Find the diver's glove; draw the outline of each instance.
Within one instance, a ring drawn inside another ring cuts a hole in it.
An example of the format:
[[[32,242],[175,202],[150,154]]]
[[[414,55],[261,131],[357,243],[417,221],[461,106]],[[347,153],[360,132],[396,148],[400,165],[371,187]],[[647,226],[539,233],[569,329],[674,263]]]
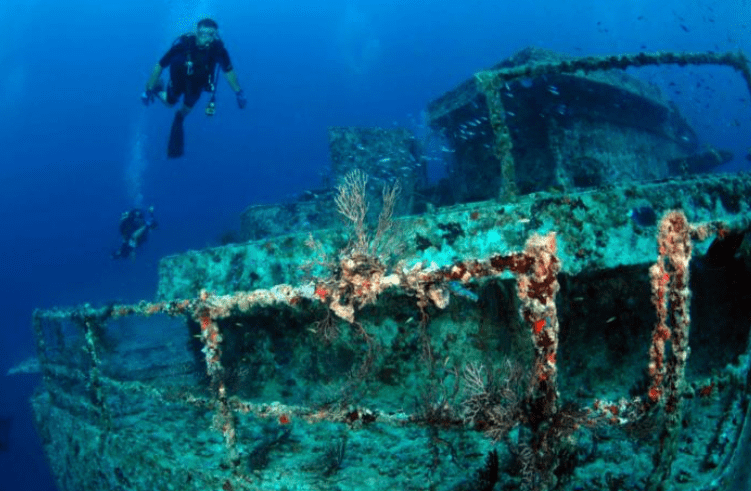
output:
[[[244,109],[247,104],[247,99],[244,94],[243,90],[241,90],[236,93],[236,97],[238,106],[240,109]]]
[[[142,103],[146,106],[154,102],[155,95],[154,91],[146,89],[141,95],[141,99]]]

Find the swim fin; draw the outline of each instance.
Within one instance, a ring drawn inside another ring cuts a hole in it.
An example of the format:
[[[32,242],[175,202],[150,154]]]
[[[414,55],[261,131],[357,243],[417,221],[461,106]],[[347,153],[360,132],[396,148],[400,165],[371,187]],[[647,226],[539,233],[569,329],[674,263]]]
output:
[[[181,157],[184,152],[184,133],[183,124],[184,116],[178,111],[176,114],[172,124],[168,146],[168,158],[174,158]]]

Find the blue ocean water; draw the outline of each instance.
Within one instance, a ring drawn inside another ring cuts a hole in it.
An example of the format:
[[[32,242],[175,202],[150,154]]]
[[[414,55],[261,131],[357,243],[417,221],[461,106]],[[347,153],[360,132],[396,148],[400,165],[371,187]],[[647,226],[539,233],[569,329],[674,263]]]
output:
[[[156,288],[158,260],[165,255],[218,244],[221,234],[238,228],[240,212],[248,205],[281,201],[305,189],[316,187],[328,165],[327,127],[332,125],[405,126],[421,132],[421,113],[428,102],[476,72],[531,44],[574,55],[666,50],[751,52],[751,6],[744,0],[711,1],[575,0],[567,2],[419,1],[235,2],[212,0],[182,2],[6,0],[0,5],[0,283],[4,316],[0,325],[0,375],[34,353],[30,321],[33,308],[153,298]],[[138,100],[151,68],[177,35],[192,30],[196,21],[207,15],[216,19],[249,103],[240,111],[225,81],[219,84],[216,116],[203,116],[204,97],[186,121],[186,156],[168,161],[165,150],[172,111],[157,105],[146,108]],[[735,159],[725,169],[743,168],[747,163],[751,109],[741,79],[725,69],[675,69],[646,70],[636,73],[660,85],[672,97],[705,142],[735,152]],[[32,424],[28,401],[38,376],[0,376],[0,420],[12,419],[7,450],[0,450],[0,491],[55,489]],[[112,261],[109,254],[119,245],[118,224],[120,213],[138,204],[153,205],[160,225],[133,261]]]

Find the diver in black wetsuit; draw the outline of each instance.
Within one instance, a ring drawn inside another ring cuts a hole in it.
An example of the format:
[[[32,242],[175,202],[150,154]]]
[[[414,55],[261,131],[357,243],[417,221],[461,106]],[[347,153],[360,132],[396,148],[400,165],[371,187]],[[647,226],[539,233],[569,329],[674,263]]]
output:
[[[215,110],[214,101],[218,71],[218,66],[222,69],[230,86],[236,95],[238,106],[243,109],[247,102],[231,63],[228,53],[217,33],[218,25],[214,20],[206,18],[198,22],[195,34],[186,34],[179,37],[154,68],[146,85],[146,89],[141,97],[144,104],[148,105],[157,97],[171,108],[183,95],[183,102],[173,121],[168,148],[168,157],[182,157],[184,144],[183,121],[205,90],[212,93],[211,99],[206,109],[206,115],[213,115]],[[160,79],[163,69],[169,66],[170,70],[169,81],[165,89]]]
[[[150,207],[146,212],[137,208],[124,212],[121,216],[119,228],[122,239],[122,243],[119,249],[112,254],[113,259],[121,258],[125,259],[133,256],[135,249],[144,243],[148,237],[149,230],[157,228],[153,207]]]

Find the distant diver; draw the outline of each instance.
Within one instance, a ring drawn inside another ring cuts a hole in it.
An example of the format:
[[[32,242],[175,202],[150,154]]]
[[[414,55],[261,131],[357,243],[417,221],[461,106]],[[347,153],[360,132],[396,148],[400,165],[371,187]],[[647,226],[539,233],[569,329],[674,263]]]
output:
[[[134,256],[135,250],[145,242],[148,237],[149,231],[156,228],[157,224],[154,215],[154,210],[152,206],[148,210],[144,211],[138,208],[122,213],[119,228],[122,239],[122,243],[119,249],[112,254],[112,259],[126,259]]]
[[[231,88],[235,93],[238,106],[241,110],[246,106],[247,101],[231,63],[228,52],[218,35],[218,24],[210,18],[199,20],[195,33],[181,35],[153,69],[141,98],[144,105],[149,105],[157,98],[171,108],[183,95],[183,103],[176,113],[171,129],[168,147],[168,157],[175,158],[182,156],[184,152],[184,137],[183,122],[204,91],[211,92],[211,97],[205,111],[208,116],[215,114],[215,98],[219,68],[221,67]],[[170,69],[170,77],[165,89],[161,80],[161,73],[168,65]]]

